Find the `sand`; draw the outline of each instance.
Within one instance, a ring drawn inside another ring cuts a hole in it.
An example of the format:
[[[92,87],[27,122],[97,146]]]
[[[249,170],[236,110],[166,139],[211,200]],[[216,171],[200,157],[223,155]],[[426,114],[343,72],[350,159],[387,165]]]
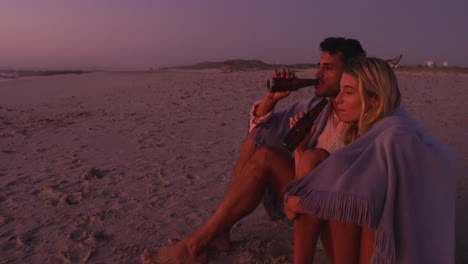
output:
[[[265,84],[271,72],[265,71],[223,73],[216,69],[201,71],[121,72],[100,72],[78,75],[60,75],[45,77],[27,77],[0,81],[0,251],[0,263],[138,263],[144,249],[166,246],[169,238],[186,236],[208,219],[223,197],[243,139],[247,134],[248,113],[253,102],[263,97]],[[441,72],[413,72],[397,71],[403,98],[403,105],[436,137],[448,145],[457,153],[462,165],[462,173],[457,190],[457,263],[468,263],[468,173],[468,106],[467,102],[468,74]],[[292,232],[283,221],[270,222],[261,205],[257,210],[234,226],[232,232],[232,250],[228,253],[209,253],[209,263],[292,263]],[[302,89],[281,102],[277,109],[285,108],[293,102],[312,93],[313,89]],[[319,250],[315,263],[327,263],[323,253]],[[314,73],[300,73],[298,77],[309,77]]]

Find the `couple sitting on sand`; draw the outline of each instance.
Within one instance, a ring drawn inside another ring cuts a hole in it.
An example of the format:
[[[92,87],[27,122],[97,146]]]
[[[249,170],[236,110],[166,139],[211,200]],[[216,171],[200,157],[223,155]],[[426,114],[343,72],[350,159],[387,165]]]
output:
[[[269,215],[273,218],[281,214],[281,203],[288,218],[294,221],[294,263],[312,263],[314,256],[317,239],[320,238],[326,253],[332,263],[454,263],[455,184],[459,169],[457,160],[452,151],[435,139],[410,116],[400,105],[400,93],[394,72],[384,60],[367,57],[358,40],[339,38],[327,38],[319,45],[322,52],[316,77],[320,80],[315,89],[315,97],[296,103],[285,111],[273,113],[275,104],[288,95],[290,91],[271,93],[267,92],[263,100],[255,103],[251,113],[250,132],[243,145],[231,179],[227,193],[217,209],[204,225],[187,237],[163,249],[146,250],[142,257],[144,263],[206,263],[207,249],[226,251],[230,249],[230,227],[254,210],[263,198]],[[320,101],[320,97],[327,97],[330,102],[317,119],[313,129],[291,156],[280,144],[281,140],[302,115]]]

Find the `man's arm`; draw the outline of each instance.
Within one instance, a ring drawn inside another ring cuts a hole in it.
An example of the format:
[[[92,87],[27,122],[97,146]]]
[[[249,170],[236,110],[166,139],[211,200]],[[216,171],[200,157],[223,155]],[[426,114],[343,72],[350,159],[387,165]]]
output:
[[[254,113],[255,116],[260,117],[261,117],[267,114],[273,110],[277,102],[290,94],[290,91],[286,91],[284,92],[279,92],[273,93],[267,92],[264,98],[259,104]]]
[[[249,132],[260,124],[268,121],[270,118],[277,102],[286,97],[290,94],[290,91],[284,91],[280,92],[274,92],[276,93],[267,92],[262,100],[255,103],[251,110],[250,115]],[[294,73],[289,70],[287,72],[282,68],[279,74],[276,69],[272,75],[272,78],[295,78]]]
[[[264,99],[259,101],[255,102],[250,112],[249,131],[250,132],[260,124],[264,123],[269,121],[273,113],[274,107],[279,100],[272,98],[275,94],[269,93],[268,92]],[[283,98],[289,94],[289,91],[282,97]],[[275,95],[277,96],[282,96],[280,95]]]
[[[277,102],[286,97],[290,94],[290,91],[285,91],[281,92],[277,92],[273,93],[268,92],[266,93],[264,98],[258,106],[255,112],[254,111],[254,116],[261,117],[267,114],[273,110]],[[295,78],[294,72],[288,69],[286,72],[285,68],[281,69],[279,75],[276,69],[272,75],[272,78],[281,78],[290,79]]]

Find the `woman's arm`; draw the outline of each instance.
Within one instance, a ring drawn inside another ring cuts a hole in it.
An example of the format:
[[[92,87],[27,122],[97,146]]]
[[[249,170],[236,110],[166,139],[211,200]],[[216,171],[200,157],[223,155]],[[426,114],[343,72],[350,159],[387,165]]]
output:
[[[288,219],[293,220],[299,215],[297,214],[307,214],[308,212],[300,208],[300,197],[298,196],[294,196],[290,195],[290,196],[285,195],[284,202],[285,200],[285,212],[288,218]]]

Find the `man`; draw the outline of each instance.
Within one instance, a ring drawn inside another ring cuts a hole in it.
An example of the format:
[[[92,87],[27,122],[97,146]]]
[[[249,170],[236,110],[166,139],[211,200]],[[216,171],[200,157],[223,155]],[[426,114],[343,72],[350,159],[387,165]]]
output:
[[[319,101],[319,97],[329,97],[333,101],[340,91],[340,80],[345,64],[349,61],[366,54],[357,40],[340,38],[327,38],[320,45],[322,53],[319,62],[319,69],[316,73],[316,77],[320,80],[315,90],[316,97],[296,103],[288,109],[279,113],[271,113],[278,102],[289,95],[290,91],[271,93],[267,92],[263,100],[255,103],[251,113],[249,134],[244,142],[229,185],[227,193],[217,209],[204,225],[187,237],[167,248],[154,250],[146,250],[142,258],[145,263],[203,263],[206,259],[207,248],[220,251],[228,251],[230,246],[230,227],[238,221],[255,210],[262,198],[268,186],[272,186],[278,198],[283,201],[283,190],[295,177],[295,159],[279,146],[281,139],[289,129],[289,119],[310,108]],[[317,128],[318,133],[314,133],[307,147],[317,149],[308,152],[309,158],[318,164],[331,153],[342,145],[339,140],[342,125],[337,118],[330,104],[328,111],[324,110],[321,114],[322,118],[328,118],[325,127]],[[266,206],[270,216],[274,216],[271,209]]]

